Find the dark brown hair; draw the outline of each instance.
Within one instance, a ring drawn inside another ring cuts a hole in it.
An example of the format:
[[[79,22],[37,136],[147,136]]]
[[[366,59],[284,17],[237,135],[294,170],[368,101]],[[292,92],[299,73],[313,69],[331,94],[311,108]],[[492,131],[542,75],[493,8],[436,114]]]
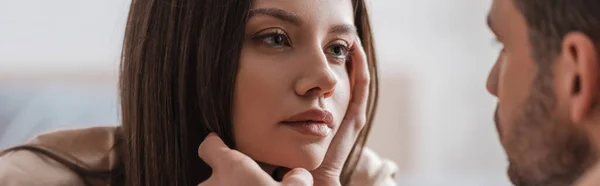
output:
[[[200,143],[209,132],[213,131],[219,134],[230,147],[234,148],[231,125],[231,109],[234,84],[244,34],[247,11],[250,7],[250,1],[228,0],[205,0],[201,1],[185,0],[158,1],[142,0],[134,0],[131,5],[125,33],[121,65],[120,89],[122,114],[123,148],[122,157],[125,176],[124,185],[195,185],[211,176],[210,168],[197,157],[197,149]]]
[[[159,1],[143,0],[132,0],[125,33],[121,62],[120,85],[122,123],[117,132],[118,152],[121,162],[115,170],[111,170],[111,184],[116,185],[170,185],[174,186],[195,185],[207,179],[211,174],[211,169],[197,155],[197,150],[202,140],[211,132],[216,132],[230,148],[235,148],[232,131],[232,114],[233,96],[239,60],[243,44],[248,13],[251,7],[251,0],[163,0]],[[341,177],[342,185],[347,184],[360,156],[367,139],[376,106],[378,81],[375,51],[369,18],[364,0],[353,0],[355,12],[355,23],[368,59],[371,83],[366,125],[357,140],[350,155],[345,164]],[[74,172],[81,172],[81,169],[71,168]],[[81,174],[85,181],[89,174]]]
[[[551,63],[561,50],[563,38],[570,32],[581,32],[585,34],[596,43],[600,42],[600,12],[597,7],[600,7],[600,1],[594,0],[513,0],[517,8],[523,15],[527,23],[529,30],[529,35],[534,57],[541,67],[548,69]]]

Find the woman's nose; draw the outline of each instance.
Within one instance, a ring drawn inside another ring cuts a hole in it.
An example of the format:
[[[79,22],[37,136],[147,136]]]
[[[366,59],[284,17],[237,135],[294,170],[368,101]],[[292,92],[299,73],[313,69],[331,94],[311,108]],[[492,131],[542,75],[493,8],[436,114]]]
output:
[[[302,68],[304,71],[302,75],[295,85],[295,90],[297,95],[310,97],[323,97],[327,98],[332,96],[335,90],[336,86],[338,82],[336,75],[330,67],[327,57],[321,49],[319,51],[309,55],[305,55],[305,59],[302,60],[305,62],[306,68]]]

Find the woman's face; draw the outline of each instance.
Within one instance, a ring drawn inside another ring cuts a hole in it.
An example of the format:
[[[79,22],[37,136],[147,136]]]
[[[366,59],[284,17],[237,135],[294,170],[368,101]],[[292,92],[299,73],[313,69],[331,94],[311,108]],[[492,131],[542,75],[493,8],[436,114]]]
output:
[[[271,165],[294,168],[301,167],[311,170],[319,166],[343,118],[350,99],[350,84],[348,70],[349,48],[355,43],[356,33],[351,0],[254,0],[245,32],[245,36],[236,83],[233,124],[236,148],[257,161]]]

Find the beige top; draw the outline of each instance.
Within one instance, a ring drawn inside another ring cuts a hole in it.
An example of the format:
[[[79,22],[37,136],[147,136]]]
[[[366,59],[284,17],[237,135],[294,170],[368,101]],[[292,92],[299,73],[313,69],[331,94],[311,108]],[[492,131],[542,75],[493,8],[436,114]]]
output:
[[[114,143],[115,127],[95,127],[91,128],[63,130],[59,131],[46,133],[38,136],[29,141],[27,144],[43,146],[46,149],[50,149],[61,156],[74,161],[80,162],[83,166],[97,170],[109,170],[116,166],[118,161],[116,153],[112,148]],[[11,152],[0,158],[0,186],[24,186],[22,185],[35,186],[39,185],[50,186],[60,185],[77,186],[84,185],[83,181],[73,172],[63,165],[43,155],[25,150]],[[353,176],[351,186],[367,186],[371,185],[382,186],[390,186],[395,185],[394,177],[397,170],[396,166],[393,162],[379,158],[376,154],[369,149],[365,148]],[[108,182],[97,184],[100,185],[108,183]]]

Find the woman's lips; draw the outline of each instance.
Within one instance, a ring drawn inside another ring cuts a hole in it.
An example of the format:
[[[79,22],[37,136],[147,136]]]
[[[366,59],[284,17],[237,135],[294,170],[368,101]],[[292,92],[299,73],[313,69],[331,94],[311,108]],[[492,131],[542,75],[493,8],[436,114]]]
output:
[[[315,136],[320,137],[326,137],[330,135],[332,130],[329,126],[325,123],[314,121],[299,121],[295,122],[282,122],[283,125],[289,126],[293,129],[303,134]]]
[[[331,113],[325,110],[315,109],[312,109],[305,111],[295,115],[281,122],[281,124],[288,126],[297,131],[303,134],[315,136],[320,137],[325,137],[329,136],[332,132],[333,126],[333,117]]]

